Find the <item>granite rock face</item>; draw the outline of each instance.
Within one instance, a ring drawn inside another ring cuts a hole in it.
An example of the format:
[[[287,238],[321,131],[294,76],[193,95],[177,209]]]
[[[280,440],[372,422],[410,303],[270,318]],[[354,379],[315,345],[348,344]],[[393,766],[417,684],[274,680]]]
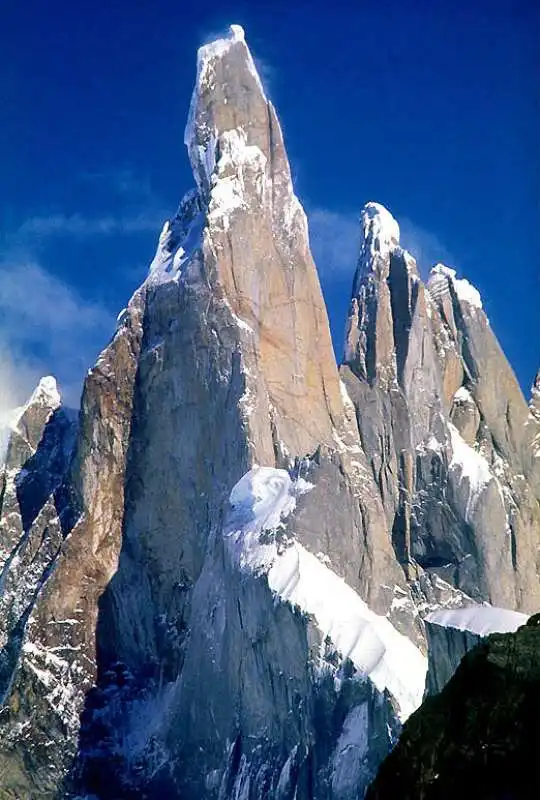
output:
[[[446,266],[435,265],[426,286],[421,281],[413,258],[399,246],[399,227],[387,210],[375,203],[367,203],[362,213],[362,243],[349,315],[342,376],[355,405],[360,434],[385,510],[395,549],[419,604],[427,604],[426,585],[443,581],[477,602],[485,601],[511,609],[536,610],[540,602],[537,568],[540,521],[537,498],[538,482],[533,451],[535,401],[529,410],[513,373],[492,332],[476,289]],[[456,595],[457,606],[465,599]]]
[[[241,32],[235,28],[228,39],[202,47],[185,139],[198,187],[183,200],[178,214],[164,228],[146,286],[142,339],[133,398],[131,435],[126,464],[122,546],[117,571],[100,599],[96,644],[101,677],[86,706],[79,758],[73,772],[73,786],[105,796],[146,791],[153,795],[227,797],[249,791],[249,796],[309,796],[310,786],[328,794],[332,781],[331,758],[354,700],[384,733],[377,744],[366,746],[364,783],[390,744],[388,731],[399,729],[398,715],[382,694],[369,686],[357,694],[358,673],[352,664],[351,680],[336,691],[333,678],[319,687],[309,650],[311,623],[289,605],[275,612],[275,596],[258,576],[243,577],[224,557],[222,537],[232,487],[256,464],[302,472],[315,484],[310,503],[298,508],[293,537],[312,552],[325,554],[335,571],[382,613],[390,612],[395,586],[408,595],[360,441],[350,401],[343,392],[333,356],[326,312],[308,244],[306,218],[294,194],[278,121],[263,91]],[[336,719],[323,741],[316,735],[318,707]],[[413,613],[401,625],[417,631]],[[210,641],[223,654],[216,663]],[[329,512],[339,496],[339,513]],[[335,673],[339,660],[327,668]]]
[[[458,607],[483,600],[531,610],[537,601],[538,497],[533,486],[536,405],[528,409],[470,287],[465,300],[448,268],[437,267],[426,289],[410,256],[399,247],[399,227],[385,208],[370,202],[362,212],[363,239],[348,323],[345,362],[338,371],[302,206],[295,196],[278,118],[264,91],[240,28],[233,25],[228,36],[201,47],[185,139],[196,185],[163,228],[147,279],[118,318],[117,331],[86,378],[77,427],[62,407],[54,385],[46,379],[10,433],[2,486],[0,609],[0,727],[0,798],[207,798],[211,800],[346,800],[361,797],[399,735],[403,721],[422,701],[427,663],[424,616],[436,607]],[[483,374],[497,357],[505,399],[490,396],[497,381]]]
[[[77,730],[77,711],[69,707],[71,697],[64,694],[61,683],[45,686],[45,661],[50,658],[56,668],[61,660],[60,654],[46,653],[38,648],[39,630],[36,614],[43,592],[58,559],[72,516],[67,478],[76,435],[76,422],[72,413],[62,407],[54,378],[48,377],[41,381],[27,404],[21,408],[11,422],[5,459],[0,478],[0,728],[2,743],[0,754],[0,797],[38,796],[38,792],[54,789],[62,771],[50,766],[46,748],[49,740],[57,735],[62,746],[66,734],[62,727],[74,721]],[[55,630],[57,619],[48,617],[48,630]]]
[[[44,737],[31,768],[20,763],[1,789],[21,796],[180,797],[352,797],[370,780],[398,734],[402,720],[421,700],[426,662],[419,650],[388,621],[421,642],[423,636],[404,575],[395,557],[382,503],[360,442],[354,408],[342,384],[333,355],[326,312],[308,242],[306,217],[294,193],[279,123],[261,85],[240,29],[233,27],[229,37],[202,47],[185,138],[197,185],[163,229],[147,280],[119,318],[118,330],[86,380],[74,456],[65,479],[70,515],[54,555],[54,564],[33,605],[30,631],[23,648],[40,660],[37,674],[41,706],[7,696],[9,733],[20,753],[37,725]],[[246,572],[244,553],[238,562],[225,547],[231,520],[231,491],[257,464],[310,486],[308,495],[258,528],[259,547],[283,529],[276,560],[285,554],[293,565],[288,586],[271,587],[265,575],[271,564]],[[345,591],[353,604],[354,616],[325,618],[308,578],[314,570],[319,582],[330,575],[332,593]],[[30,698],[33,684],[22,661],[17,672],[17,697]],[[402,650],[412,663],[407,685],[392,682]],[[298,584],[303,592],[293,603],[291,593]],[[66,701],[55,707],[56,692]]]

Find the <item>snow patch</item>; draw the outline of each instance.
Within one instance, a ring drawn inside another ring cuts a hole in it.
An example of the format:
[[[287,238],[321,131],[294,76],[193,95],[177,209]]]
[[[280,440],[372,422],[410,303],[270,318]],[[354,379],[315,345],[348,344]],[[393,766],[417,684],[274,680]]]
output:
[[[405,719],[421,704],[427,665],[425,658],[409,639],[398,633],[387,619],[374,613],[346,582],[301,545],[285,528],[285,520],[294,510],[297,497],[312,488],[306,481],[292,481],[287,471],[266,467],[255,467],[236,484],[230,495],[231,512],[224,533],[229,552],[236,566],[257,575],[266,575],[270,587],[277,598],[299,608],[314,619],[325,639],[329,638],[344,659],[350,659],[361,674],[369,678],[380,692],[388,690],[398,703],[400,719]]]
[[[455,393],[453,397],[454,402],[461,403],[469,403],[474,402],[473,398],[470,392],[466,387],[462,386]]]
[[[363,240],[362,251],[362,259],[365,263],[377,255],[386,258],[394,247],[399,246],[400,232],[398,223],[385,207],[375,202],[367,202],[361,212],[361,224]]]
[[[514,632],[528,621],[528,615],[507,609],[481,605],[473,605],[465,608],[455,609],[438,609],[429,614],[426,618],[426,622],[444,627],[448,627],[482,636],[497,632],[501,633]]]
[[[23,656],[25,665],[41,683],[45,690],[45,699],[54,712],[58,715],[73,736],[78,732],[80,722],[79,717],[80,708],[84,699],[84,693],[80,687],[80,666],[76,660],[71,663],[57,655],[53,650],[27,640],[23,646]],[[54,648],[58,651],[67,648]]]
[[[469,492],[465,516],[465,521],[470,522],[479,499],[484,489],[491,481],[496,479],[492,472],[486,459],[478,452],[465,442],[453,424],[449,422],[448,427],[450,433],[452,456],[449,466],[450,471],[455,471],[458,475],[460,484],[464,480],[468,482]]]
[[[247,145],[247,133],[240,128],[223,132],[219,139],[219,158],[208,177],[210,185],[210,194],[208,219],[210,223],[222,220],[224,229],[228,228],[230,214],[236,209],[248,207],[246,185],[248,181],[255,186],[257,202],[263,203],[266,186],[266,157],[257,145]]]
[[[253,329],[246,321],[241,318],[233,311],[232,307],[227,298],[223,298],[222,302],[228,309],[234,322],[238,327],[246,332],[250,333],[254,333]]]
[[[56,410],[61,404],[61,397],[57,387],[56,379],[52,376],[48,376],[41,378],[38,384],[26,406],[27,409],[30,406],[40,406]]]
[[[441,455],[443,451],[443,443],[440,442],[432,432],[427,440],[419,443],[416,447],[417,452],[424,454],[427,450],[428,451],[436,453],[439,455]]]
[[[448,278],[452,283],[455,292],[460,302],[466,302],[470,307],[482,310],[482,302],[480,293],[467,279],[457,279],[455,270],[440,263],[435,265],[431,271],[431,275],[439,275]]]
[[[178,215],[174,218],[165,222],[159,238],[156,254],[150,265],[147,281],[151,284],[164,283],[170,281],[178,282],[185,268],[192,258],[196,251],[200,249],[202,242],[202,232],[204,221],[203,213],[199,212],[193,216],[186,229],[184,220]]]

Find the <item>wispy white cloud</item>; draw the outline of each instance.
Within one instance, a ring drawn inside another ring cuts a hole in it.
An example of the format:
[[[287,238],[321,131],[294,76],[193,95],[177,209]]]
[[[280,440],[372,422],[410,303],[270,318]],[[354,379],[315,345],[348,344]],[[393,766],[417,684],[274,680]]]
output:
[[[401,245],[413,255],[417,262],[421,275],[426,278],[432,266],[439,262],[449,265],[454,263],[454,259],[451,253],[446,246],[437,235],[419,226],[406,217],[399,220],[401,235]]]
[[[159,231],[167,214],[164,210],[159,211],[143,212],[131,215],[121,216],[107,215],[99,217],[91,217],[76,213],[71,215],[57,214],[30,217],[21,224],[14,235],[15,240],[31,237],[42,237],[65,236],[81,238],[95,236],[128,235],[133,233]]]
[[[148,202],[156,199],[149,179],[129,167],[121,167],[115,169],[88,171],[81,172],[77,177],[76,182],[103,187],[108,193],[112,192],[127,200]]]
[[[56,212],[36,213],[9,227],[4,226],[3,237],[10,250],[20,245],[27,250],[37,246],[44,240],[65,237],[73,239],[86,239],[92,237],[128,236],[139,233],[154,232],[158,235],[164,222],[171,214],[171,209],[165,207],[161,198],[154,193],[150,181],[129,168],[110,169],[110,170],[81,172],[73,181],[73,194],[81,199],[81,207],[74,213]],[[91,208],[97,209],[93,214]]]
[[[308,219],[311,250],[322,281],[334,277],[340,277],[350,276],[351,283],[357,262],[360,239],[360,230],[357,215],[350,213],[341,213],[319,208],[311,210],[308,214]]]
[[[86,300],[71,287],[46,271],[34,260],[20,257],[0,263],[0,397],[3,403],[20,403],[27,397],[43,374],[57,373],[67,403],[77,405],[83,376],[109,338],[114,328],[114,316],[103,305]]]
[[[154,193],[149,181],[131,168],[83,172],[74,178],[73,194],[83,201],[78,213],[38,213],[4,228],[0,245],[0,407],[23,402],[43,374],[56,374],[67,403],[78,405],[83,377],[114,330],[115,316],[102,304],[83,297],[77,289],[43,266],[44,258],[50,263],[68,239],[73,247],[85,247],[88,242],[108,240],[107,247],[110,252],[123,239],[142,233],[159,234],[164,221],[172,213]],[[145,268],[138,266],[131,277],[130,266],[129,284],[144,279]],[[122,270],[120,284],[125,281],[127,268],[115,264],[115,269]]]

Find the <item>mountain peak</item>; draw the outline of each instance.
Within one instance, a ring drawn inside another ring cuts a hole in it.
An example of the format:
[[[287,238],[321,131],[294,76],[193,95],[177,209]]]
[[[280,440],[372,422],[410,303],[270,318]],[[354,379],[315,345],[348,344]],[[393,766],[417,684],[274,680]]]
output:
[[[36,388],[29,399],[27,406],[40,406],[55,410],[61,405],[61,396],[58,390],[56,379],[52,376],[43,376],[40,380]]]
[[[370,200],[362,208],[360,214],[361,242],[358,262],[353,285],[353,296],[357,296],[363,281],[373,276],[384,280],[388,277],[390,262],[390,255],[395,248],[399,247],[400,237],[399,225],[388,209],[376,202]]]
[[[394,247],[399,245],[400,237],[400,231],[398,223],[389,211],[382,205],[376,202],[370,201],[363,206],[360,216],[363,236],[364,246],[372,256],[377,252],[384,258]]]
[[[232,145],[237,150],[244,150],[247,144],[257,147],[264,153],[267,148],[262,112],[267,121],[267,102],[261,81],[246,43],[243,29],[238,25],[231,25],[227,36],[215,39],[199,48],[197,56],[197,74],[184,136],[197,185],[203,197],[209,197],[211,178],[217,164],[223,145],[222,137],[236,138]],[[233,130],[237,136],[230,137]]]
[[[439,298],[444,292],[448,291],[449,284],[451,285],[459,301],[464,302],[469,306],[476,309],[482,310],[483,307],[480,293],[467,279],[456,277],[456,270],[449,267],[441,263],[437,263],[432,269],[429,277],[428,286],[431,296],[435,299]]]
[[[245,41],[245,36],[244,30],[241,25],[236,24],[231,24],[229,28],[229,38],[235,41]]]

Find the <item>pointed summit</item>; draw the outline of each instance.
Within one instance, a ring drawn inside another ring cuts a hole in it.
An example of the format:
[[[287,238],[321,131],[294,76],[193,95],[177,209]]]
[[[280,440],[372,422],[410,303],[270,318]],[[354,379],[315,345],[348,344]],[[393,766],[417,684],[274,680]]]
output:
[[[46,426],[53,414],[60,408],[62,403],[55,378],[51,376],[44,376],[40,381],[27,402],[7,415],[4,422],[5,428],[2,438],[4,444],[2,449],[6,451],[6,465],[12,469],[20,467],[24,462],[37,448],[44,432]]]
[[[465,278],[458,278],[455,270],[439,262],[432,268],[427,286],[431,296],[436,302],[440,302],[446,293],[452,292],[460,303],[466,304],[466,308],[474,310],[483,310],[482,301],[479,291]]]
[[[414,258],[400,247],[400,232],[398,223],[385,207],[375,202],[368,202],[363,207],[360,214],[361,237],[358,263],[354,278],[351,303],[346,332],[344,360],[359,377],[388,387],[396,384],[400,364],[396,354],[399,344],[394,340],[399,333],[399,322],[395,317],[399,310],[403,327],[410,327],[412,308],[416,298],[415,287],[418,281],[418,274]]]
[[[257,147],[260,153],[267,155],[269,151],[267,101],[250,52],[246,44],[243,29],[237,25],[231,25],[229,35],[206,44],[199,49],[197,59],[197,74],[184,136],[196,182],[202,196],[207,200],[211,189],[211,179],[220,157],[222,148],[228,149],[230,158],[240,158],[243,162],[258,158],[259,152],[246,151],[246,147]]]
[[[272,463],[277,449],[284,449],[293,457],[311,451],[321,443],[333,444],[333,429],[344,413],[325,306],[309,247],[306,216],[294,192],[289,165],[277,116],[265,93],[240,26],[231,26],[229,35],[204,45],[198,50],[196,78],[184,137],[198,190],[185,198],[177,215],[164,227],[151,272],[154,284],[174,277],[196,294],[201,308],[190,303],[194,331],[208,327],[214,309],[220,316],[215,327],[229,326],[240,338],[248,401],[241,406],[251,429],[249,437],[261,463]],[[262,413],[249,413],[255,405]]]
[[[387,256],[393,248],[399,245],[400,237],[399,225],[390,212],[381,204],[370,201],[365,204],[360,215],[363,238],[362,243],[362,253],[369,253],[373,256],[378,253],[382,258]]]
[[[56,379],[52,376],[46,376],[41,378],[28,403],[29,406],[42,406],[54,410],[61,405],[61,396],[58,390]]]
[[[353,297],[360,293],[362,282],[377,278],[385,280],[388,276],[390,268],[390,254],[399,247],[400,235],[399,225],[388,209],[376,202],[370,201],[363,206],[360,213],[360,226],[361,232],[359,257],[353,285]]]

